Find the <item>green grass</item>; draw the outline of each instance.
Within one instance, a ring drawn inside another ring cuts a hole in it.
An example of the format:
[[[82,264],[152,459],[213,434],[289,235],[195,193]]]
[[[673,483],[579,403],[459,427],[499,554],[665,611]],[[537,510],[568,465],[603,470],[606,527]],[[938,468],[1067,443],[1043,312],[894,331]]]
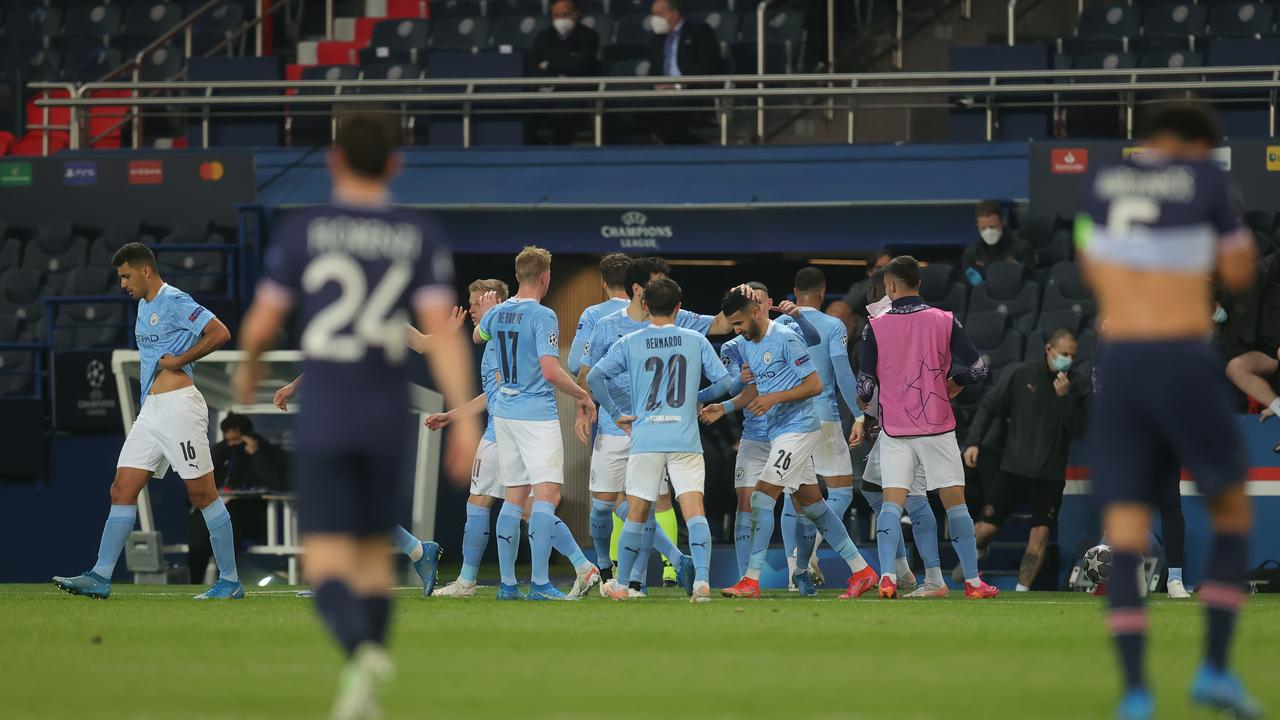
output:
[[[400,674],[385,698],[388,718],[534,718],[673,717],[722,718],[1097,718],[1110,716],[1119,685],[1099,600],[1074,594],[1007,595],[993,601],[837,601],[831,588],[815,601],[777,592],[760,601],[720,600],[693,607],[679,591],[655,590],[651,599],[615,605],[595,595],[578,603],[498,603],[490,598],[426,601],[407,590],[398,595],[391,648]],[[200,588],[117,586],[108,602],[68,596],[47,585],[0,585],[0,717],[24,720],[39,718],[113,718],[169,720],[325,718],[341,659],[316,620],[310,602],[280,591],[252,594],[241,602],[197,603],[188,598]],[[1202,612],[1198,603],[1158,599],[1151,603],[1152,636],[1148,648],[1161,718],[1212,717],[1188,710],[1184,695],[1202,648]],[[1251,688],[1272,711],[1280,711],[1280,690],[1274,680],[1280,645],[1280,595],[1250,597],[1234,649],[1235,662]]]

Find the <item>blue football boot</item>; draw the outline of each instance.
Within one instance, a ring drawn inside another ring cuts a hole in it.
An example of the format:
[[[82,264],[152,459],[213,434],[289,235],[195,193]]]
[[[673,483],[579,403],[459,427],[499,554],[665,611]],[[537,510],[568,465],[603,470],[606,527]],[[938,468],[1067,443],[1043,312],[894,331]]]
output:
[[[1193,679],[1191,690],[1191,699],[1193,703],[1210,707],[1218,710],[1230,712],[1233,717],[1240,719],[1262,718],[1262,706],[1246,691],[1238,678],[1233,674],[1224,670],[1215,670],[1206,665],[1202,665]]]
[[[801,596],[808,597],[813,597],[817,595],[817,586],[811,573],[807,570],[798,570],[792,574],[792,581]]]
[[[682,555],[678,560],[676,566],[677,584],[685,590],[687,596],[692,597],[693,591],[693,585],[695,577],[695,569],[692,557],[688,555]]]
[[[575,600],[562,592],[551,583],[540,585],[532,584],[526,599],[532,601],[544,601]]]
[[[526,596],[519,589],[518,585],[500,584],[497,592],[496,599],[501,600],[525,600]]]
[[[430,541],[421,542],[422,548],[422,557],[411,564],[421,579],[423,597],[430,597],[434,591],[437,579],[438,564],[443,552],[437,543]]]
[[[1149,720],[1154,717],[1155,704],[1151,694],[1145,689],[1128,690],[1122,698],[1116,714],[1117,720]]]
[[[238,581],[231,581],[223,579],[219,579],[216,583],[205,592],[195,596],[192,598],[199,600],[222,599],[243,599],[246,595],[242,584]]]
[[[80,595],[96,599],[107,599],[111,592],[111,581],[93,572],[89,571],[81,575],[73,577],[64,577],[56,576],[52,578],[52,582],[59,588],[72,595]]]

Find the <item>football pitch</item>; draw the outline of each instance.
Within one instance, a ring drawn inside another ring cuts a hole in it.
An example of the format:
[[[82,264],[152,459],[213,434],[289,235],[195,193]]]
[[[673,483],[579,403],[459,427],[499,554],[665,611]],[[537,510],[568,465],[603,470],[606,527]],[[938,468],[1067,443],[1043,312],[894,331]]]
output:
[[[618,605],[594,595],[576,603],[503,603],[492,599],[492,587],[474,599],[423,599],[415,590],[398,590],[390,643],[399,675],[384,695],[387,718],[954,718],[1100,718],[1111,716],[1119,682],[1103,621],[1104,600],[1068,593],[1005,594],[992,601],[941,600],[835,600],[838,591],[827,587],[815,601],[776,590],[757,602],[724,600],[692,606],[680,590],[653,590],[650,598]],[[318,623],[310,602],[282,589],[253,592],[243,601],[203,603],[188,599],[203,588],[117,585],[107,602],[67,596],[50,585],[0,585],[0,716],[14,719],[94,717],[139,720],[326,717],[342,658]],[[1185,689],[1202,652],[1202,609],[1198,602],[1158,598],[1150,604],[1152,633],[1148,647],[1160,718],[1214,717],[1188,708]],[[1232,655],[1250,690],[1273,712],[1280,711],[1280,688],[1273,680],[1280,647],[1280,595],[1250,595]]]

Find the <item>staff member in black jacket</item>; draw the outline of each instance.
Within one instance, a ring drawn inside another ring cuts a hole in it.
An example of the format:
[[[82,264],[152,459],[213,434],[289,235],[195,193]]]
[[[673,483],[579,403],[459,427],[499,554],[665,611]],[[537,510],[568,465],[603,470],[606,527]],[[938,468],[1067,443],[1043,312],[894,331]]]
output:
[[[581,10],[578,0],[557,0],[551,7],[552,26],[543,30],[535,37],[532,58],[535,76],[552,78],[573,77],[587,77],[599,75],[600,38],[594,29],[581,24]],[[586,123],[586,117],[583,113],[552,116],[538,124],[550,130],[554,144],[562,145],[570,144],[576,131]]]
[[[978,547],[982,549],[988,546],[1007,517],[1023,500],[1029,501],[1032,509],[1032,527],[1018,576],[1018,591],[1027,591],[1042,568],[1050,530],[1056,524],[1065,486],[1065,471],[1071,438],[1082,434],[1085,415],[1083,391],[1074,392],[1068,374],[1078,349],[1076,337],[1069,330],[1058,330],[1051,335],[1044,356],[1029,360],[1014,368],[1004,380],[985,395],[970,427],[963,459],[971,469],[977,466],[980,445],[991,421],[997,418],[1008,419],[1008,434],[1001,465],[1002,475],[996,483],[976,529]]]
[[[649,75],[670,78],[654,87],[661,90],[679,89],[683,86],[679,78],[686,76],[714,75],[721,72],[722,62],[719,44],[712,29],[705,22],[686,19],[683,15],[683,0],[654,0],[651,9],[651,28],[654,34],[649,50]],[[653,113],[653,132],[663,144],[691,144],[698,141],[689,131],[690,126],[705,119],[705,114],[686,112]],[[705,104],[705,101],[662,100],[665,105],[688,105]]]

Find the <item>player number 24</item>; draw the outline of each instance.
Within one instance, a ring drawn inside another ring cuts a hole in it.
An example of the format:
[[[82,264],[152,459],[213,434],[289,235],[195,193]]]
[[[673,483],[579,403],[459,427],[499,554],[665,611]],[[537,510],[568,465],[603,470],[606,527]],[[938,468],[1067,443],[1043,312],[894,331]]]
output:
[[[336,283],[340,291],[338,299],[318,312],[309,323],[301,338],[302,349],[309,357],[335,362],[356,362],[363,359],[369,346],[380,347],[389,362],[402,363],[406,354],[406,336],[407,312],[396,307],[409,284],[412,273],[408,263],[392,263],[370,294],[364,270],[353,258],[336,254],[325,254],[312,261],[303,274],[302,282],[305,292],[315,293],[331,282]],[[350,326],[352,332],[341,332]]]

